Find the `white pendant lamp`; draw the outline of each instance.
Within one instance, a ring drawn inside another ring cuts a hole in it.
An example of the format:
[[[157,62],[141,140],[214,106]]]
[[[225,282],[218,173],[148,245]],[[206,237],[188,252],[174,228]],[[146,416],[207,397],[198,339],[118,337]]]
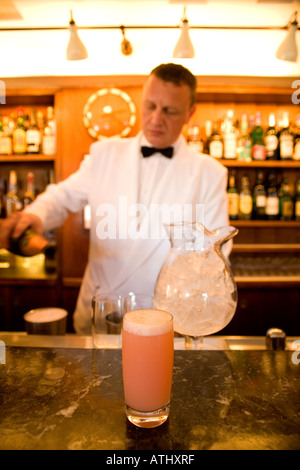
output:
[[[187,17],[186,19],[185,11],[185,7],[184,9],[184,16],[182,20],[181,30],[181,34],[179,39],[174,49],[173,53],[173,57],[176,58],[193,58],[195,55],[195,53],[193,45],[189,36],[189,23]]]
[[[80,39],[78,35],[77,28],[72,16],[72,9],[71,11],[71,16],[69,24],[70,36],[69,42],[67,47],[66,56],[67,60],[82,60],[87,58],[88,54],[86,49],[84,45]]]
[[[297,12],[294,12],[294,17],[289,21],[288,26],[288,32],[286,37],[279,47],[276,53],[276,58],[283,60],[295,62],[297,61],[297,53],[296,34],[298,27],[297,16]]]

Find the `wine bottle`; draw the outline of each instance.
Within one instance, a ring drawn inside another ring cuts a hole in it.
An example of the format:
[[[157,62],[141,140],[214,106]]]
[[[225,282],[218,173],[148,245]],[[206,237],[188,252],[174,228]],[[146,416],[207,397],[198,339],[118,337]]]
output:
[[[234,220],[238,219],[239,211],[239,195],[238,190],[236,184],[236,177],[234,172],[232,171],[229,175],[227,192],[228,200],[229,219]]]
[[[249,178],[247,174],[244,174],[242,177],[241,184],[241,188],[239,196],[239,218],[243,220],[250,220],[252,215],[253,204],[253,200],[249,184]]]
[[[251,135],[252,139],[252,156],[253,160],[265,160],[266,158],[266,150],[264,141],[263,136],[263,129],[261,125],[262,122],[261,117],[261,113],[259,110],[255,115],[255,125],[254,127]]]
[[[278,195],[277,186],[276,176],[272,171],[268,176],[267,198],[266,201],[266,218],[269,220],[277,220],[279,216],[279,199]]]
[[[241,134],[238,139],[237,144],[237,159],[240,161],[248,161],[248,162],[252,160],[252,142],[249,134],[248,133],[248,118],[246,113],[243,113],[241,119]]]
[[[266,155],[266,159],[269,160],[277,160],[278,158],[279,147],[278,146],[278,133],[276,128],[275,127],[275,114],[270,112],[269,117],[269,126],[267,130],[265,135]]]
[[[253,218],[256,220],[261,220],[265,218],[266,200],[266,190],[264,184],[264,175],[262,170],[258,170],[256,177],[256,181],[255,185],[253,189]]]
[[[293,155],[294,141],[292,132],[289,125],[289,116],[288,112],[284,112],[283,115],[282,125],[283,127],[280,133],[279,139],[280,159],[284,160],[288,160],[292,159]]]
[[[281,187],[279,202],[279,209],[280,219],[283,220],[292,220],[293,216],[293,202],[292,197],[290,193],[288,180],[285,177],[282,182]]]
[[[30,228],[27,228],[20,237],[16,238],[11,238],[10,240],[9,251],[14,254],[26,257],[30,257],[38,254],[42,252],[47,248],[48,244],[48,240]]]

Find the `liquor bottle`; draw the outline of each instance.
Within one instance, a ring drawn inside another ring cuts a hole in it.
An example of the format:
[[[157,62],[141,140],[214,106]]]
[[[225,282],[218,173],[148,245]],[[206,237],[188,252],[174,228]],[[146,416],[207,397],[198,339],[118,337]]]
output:
[[[9,118],[5,115],[1,121],[0,119],[0,154],[3,155],[11,155],[12,153],[12,138],[10,133],[9,122]]]
[[[283,128],[281,129],[279,139],[279,147],[280,159],[284,160],[288,160],[292,159],[293,155],[294,140],[292,131],[291,130],[289,124],[289,116],[288,112],[284,112],[283,114],[282,125]]]
[[[296,221],[300,221],[300,178],[298,178],[296,182],[295,189],[294,209],[294,217]]]
[[[8,217],[14,213],[22,209],[22,204],[17,194],[17,176],[16,171],[12,170],[11,170],[9,174],[9,182],[8,191],[4,198],[5,210],[6,217]]]
[[[199,153],[203,153],[204,143],[200,135],[200,128],[198,124],[193,124],[193,125],[189,127],[188,132],[187,143],[190,148],[195,151]]]
[[[15,128],[13,132],[13,152],[16,154],[25,154],[26,152],[26,129],[24,125],[24,115],[23,108],[20,107],[18,110],[18,114],[17,121]]]
[[[243,220],[247,220],[251,219],[253,206],[253,200],[249,184],[249,178],[247,174],[244,174],[242,177],[241,184],[241,188],[239,196],[239,218]]]
[[[28,128],[26,132],[27,153],[33,154],[37,154],[40,153],[41,147],[41,133],[37,125],[36,118],[36,112],[34,108],[32,111],[30,123]]]
[[[241,161],[251,161],[252,159],[252,142],[249,134],[248,133],[248,117],[246,113],[243,113],[241,117],[241,133],[237,141],[237,159]]]
[[[270,112],[269,117],[269,126],[267,130],[265,135],[266,155],[266,159],[269,160],[277,160],[278,158],[279,149],[278,134],[277,130],[275,127],[275,114]]]
[[[10,241],[9,250],[10,252],[18,255],[27,257],[34,256],[46,250],[48,244],[48,240],[30,228],[27,228],[20,237],[16,238],[11,238]]]
[[[253,218],[256,220],[262,220],[265,218],[266,200],[266,190],[264,184],[264,175],[262,170],[258,170],[256,177],[256,181],[255,185],[253,189]]]
[[[271,172],[268,176],[267,195],[266,204],[266,208],[265,212],[266,214],[266,218],[269,220],[277,220],[279,216],[279,200],[277,188],[277,184],[276,177],[275,173]]]
[[[46,124],[43,131],[42,142],[42,150],[44,155],[54,155],[56,151],[56,128],[54,118],[54,112],[53,107],[49,106],[48,108],[47,106],[47,119]]]
[[[283,220],[292,220],[293,216],[293,210],[294,210],[292,197],[290,193],[289,187],[289,183],[285,177],[282,182],[281,187],[279,201],[279,211],[280,219]]]
[[[209,142],[212,132],[212,121],[208,120],[205,123],[205,137],[203,149],[203,153],[208,154],[209,154]]]
[[[27,187],[26,191],[24,195],[23,204],[24,208],[30,204],[32,203],[35,198],[34,178],[34,173],[32,172],[28,172],[27,177]]]
[[[235,172],[231,171],[229,175],[227,192],[228,200],[229,218],[230,220],[234,220],[238,219],[239,213],[239,194],[236,185],[236,177]]]
[[[261,124],[262,124],[261,113],[260,111],[257,111],[255,115],[255,124],[251,135],[252,141],[252,156],[253,160],[265,160],[266,158],[266,149],[263,136],[264,133]]]
[[[223,155],[223,141],[221,136],[219,132],[218,131],[218,127],[217,123],[214,123],[212,129],[212,133],[208,143],[209,153],[209,155],[215,158],[221,159]]]
[[[293,159],[294,160],[300,160],[300,115],[299,113],[296,117],[295,121],[294,140]]]
[[[233,111],[228,109],[227,115],[223,123],[223,153],[224,159],[236,159],[237,157],[236,151],[237,147],[237,134],[236,129],[233,124]]]

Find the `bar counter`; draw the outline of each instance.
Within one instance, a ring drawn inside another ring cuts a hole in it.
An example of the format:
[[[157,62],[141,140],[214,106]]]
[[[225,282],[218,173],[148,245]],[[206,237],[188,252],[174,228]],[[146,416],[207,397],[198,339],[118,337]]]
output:
[[[5,345],[5,362],[0,365],[0,450],[44,449],[87,450],[95,449],[116,450],[169,450],[173,451],[211,449],[251,449],[300,449],[300,368],[298,351],[236,350],[209,350],[195,351],[175,350],[173,383],[170,416],[166,423],[156,429],[139,429],[128,422],[125,416],[122,377],[121,349],[98,349],[63,347],[17,346]]]

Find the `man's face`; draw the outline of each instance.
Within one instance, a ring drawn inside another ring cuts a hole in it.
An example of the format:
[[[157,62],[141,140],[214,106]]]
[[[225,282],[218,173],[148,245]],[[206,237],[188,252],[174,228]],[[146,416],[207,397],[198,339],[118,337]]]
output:
[[[174,143],[178,137],[184,124],[187,123],[195,108],[191,106],[191,92],[188,85],[184,84],[178,86],[170,82],[166,82],[151,74],[144,87],[142,101],[142,127],[144,134],[147,139],[154,147],[161,148],[167,147]]]

